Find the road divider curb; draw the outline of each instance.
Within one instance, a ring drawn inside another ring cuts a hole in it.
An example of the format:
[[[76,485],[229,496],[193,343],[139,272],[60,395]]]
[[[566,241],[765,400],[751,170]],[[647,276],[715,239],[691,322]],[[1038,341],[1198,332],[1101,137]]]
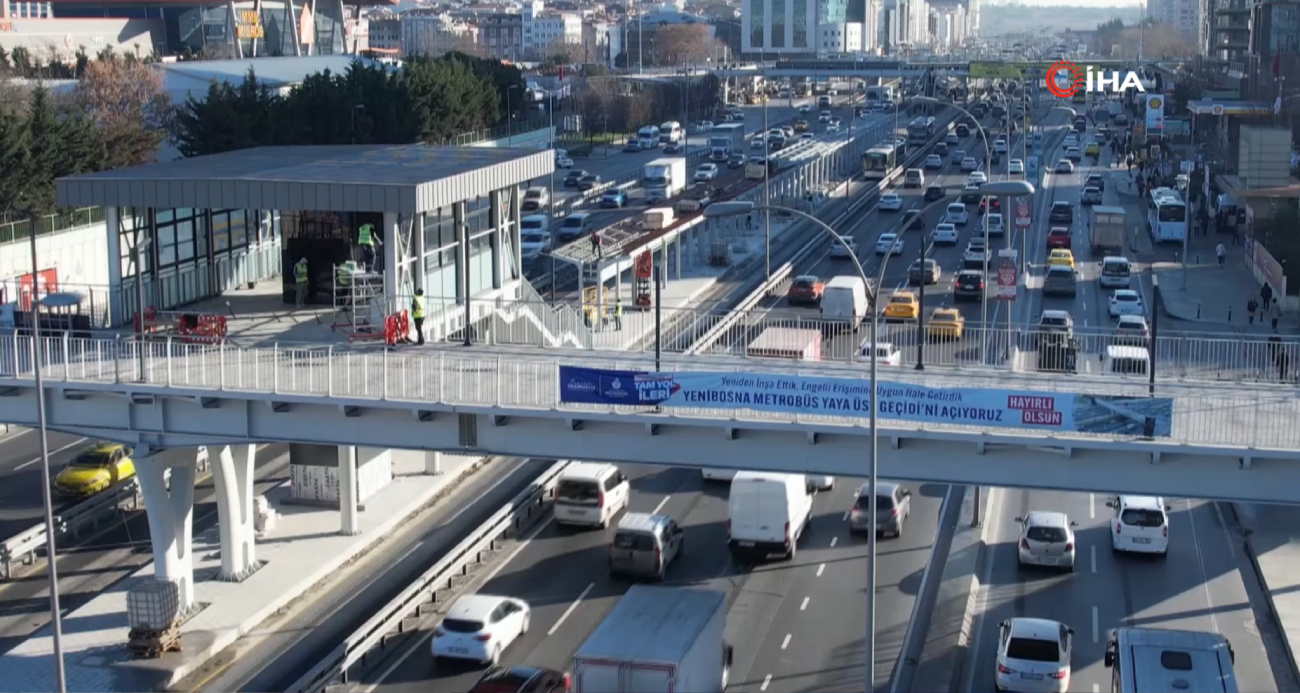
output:
[[[972,526],[976,511],[975,493],[984,491],[980,506],[987,505],[987,490],[979,487],[965,487],[953,534],[949,537],[949,546],[940,576],[933,586],[935,591],[923,638],[918,638],[913,675],[909,687],[895,689],[935,693],[960,691],[962,677],[968,664],[966,660],[973,632],[980,583],[978,571],[985,548],[980,527]],[[909,626],[909,636],[916,623]]]
[[[438,608],[450,597],[448,591],[462,585],[473,573],[475,567],[491,559],[507,540],[518,538],[550,512],[557,479],[571,462],[558,461],[478,528],[372,617],[344,639],[337,647],[286,690],[290,693],[315,693],[340,683],[347,683],[350,669],[357,664],[365,665],[372,654],[381,654],[390,641],[418,624],[429,612]]]
[[[1233,518],[1244,538],[1244,548],[1268,606],[1268,611],[1284,650],[1287,662],[1292,674],[1296,679],[1300,679],[1300,668],[1296,656],[1296,645],[1288,635],[1285,621],[1274,596],[1274,592],[1259,561],[1259,552],[1253,539],[1253,533],[1248,523],[1242,521],[1242,512],[1237,503],[1229,503]]]
[[[116,515],[125,505],[131,510],[139,510],[142,501],[137,481],[133,477],[95,495],[63,511],[54,517],[54,525],[59,537],[66,536],[78,537],[85,528],[97,529],[100,522]],[[0,579],[13,579],[13,567],[15,563],[27,565],[33,564],[40,551],[48,545],[48,535],[43,522],[0,542]]]

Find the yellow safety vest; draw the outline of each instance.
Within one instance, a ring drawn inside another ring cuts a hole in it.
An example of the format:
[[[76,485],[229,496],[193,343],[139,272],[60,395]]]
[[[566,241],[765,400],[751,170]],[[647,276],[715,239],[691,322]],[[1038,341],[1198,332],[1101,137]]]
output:
[[[359,231],[358,244],[361,246],[373,246],[372,225],[367,224],[360,227]]]
[[[422,296],[414,296],[412,302],[412,319],[423,319],[425,316],[425,298]]]
[[[352,283],[352,271],[345,265],[340,265],[338,268],[338,284],[342,287],[349,287]]]
[[[294,273],[296,284],[308,284],[308,279],[307,264],[303,260],[295,264]]]

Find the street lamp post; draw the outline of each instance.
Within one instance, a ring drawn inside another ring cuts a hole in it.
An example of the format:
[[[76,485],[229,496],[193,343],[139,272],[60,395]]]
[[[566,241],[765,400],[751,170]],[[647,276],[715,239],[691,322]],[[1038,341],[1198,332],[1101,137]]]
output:
[[[552,165],[549,177],[549,192],[547,208],[548,219],[547,224],[548,230],[555,220],[554,212],[555,198],[555,166]],[[554,114],[555,100],[553,92],[548,91],[548,123],[552,144],[552,153],[554,153],[557,138],[554,123]],[[553,254],[550,261],[550,302],[555,302],[555,272],[556,268]]]
[[[892,253],[886,254],[882,260],[874,285],[857,257],[852,244],[823,221],[802,211],[787,207],[771,205],[756,206],[751,202],[720,202],[706,207],[703,217],[710,218],[750,214],[760,209],[780,211],[806,219],[846,249],[853,267],[867,286],[868,304],[871,314],[869,323],[870,363],[870,395],[869,425],[870,431],[869,508],[868,585],[868,613],[865,637],[865,648],[867,653],[865,690],[869,693],[873,692],[876,657],[875,634],[876,609],[875,600],[876,591],[877,536],[878,427],[877,423],[879,410],[876,348],[878,341],[880,287]],[[990,194],[1019,195],[1032,195],[1035,187],[1024,181],[1010,181],[989,184]]]

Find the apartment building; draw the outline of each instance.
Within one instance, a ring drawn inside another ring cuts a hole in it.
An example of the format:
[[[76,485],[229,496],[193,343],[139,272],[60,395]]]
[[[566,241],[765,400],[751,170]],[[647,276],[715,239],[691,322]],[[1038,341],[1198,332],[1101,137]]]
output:
[[[863,46],[863,22],[848,22],[849,0],[743,0],[741,12],[741,51],[745,56],[778,55],[812,55],[821,52],[861,51]],[[852,28],[844,26],[851,23],[856,25]]]
[[[1147,0],[1147,16],[1161,23],[1176,29],[1186,38],[1189,43],[1197,40],[1200,34],[1201,18],[1201,0]]]

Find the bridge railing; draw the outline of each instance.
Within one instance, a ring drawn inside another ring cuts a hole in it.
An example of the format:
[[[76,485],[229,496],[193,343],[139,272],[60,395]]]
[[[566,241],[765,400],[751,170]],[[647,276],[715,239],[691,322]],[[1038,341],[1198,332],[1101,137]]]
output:
[[[65,336],[44,337],[35,347],[30,337],[14,336],[0,341],[0,382],[31,384],[34,353],[40,355],[48,381],[110,385],[195,396],[220,392],[261,399],[268,395],[327,397],[356,401],[368,400],[557,411],[651,412],[654,407],[574,404],[561,401],[560,366],[654,371],[653,357],[576,350],[563,354],[526,349],[463,350],[362,348],[309,345],[277,345],[259,348],[184,343],[173,339],[153,342],[118,339],[76,339]],[[1300,393],[1294,387],[1173,382],[1149,386],[1145,378],[995,371],[887,368],[881,379],[892,383],[947,388],[984,388],[1006,393],[1070,393],[1086,408],[1095,397],[1122,397],[1148,408],[1164,408],[1159,415],[1170,420],[1169,441],[1192,446],[1226,446],[1267,450],[1300,450]],[[663,370],[682,373],[692,371],[774,373],[865,380],[867,364],[700,358],[696,355],[674,355],[664,359]],[[734,418],[834,426],[866,424],[864,417],[783,411],[673,406],[672,413],[679,417]],[[1005,433],[1009,430],[899,417],[889,425]],[[1070,435],[1119,441],[1139,437],[1120,431],[1094,427]],[[1044,436],[1051,432],[1037,430],[1030,434]]]

